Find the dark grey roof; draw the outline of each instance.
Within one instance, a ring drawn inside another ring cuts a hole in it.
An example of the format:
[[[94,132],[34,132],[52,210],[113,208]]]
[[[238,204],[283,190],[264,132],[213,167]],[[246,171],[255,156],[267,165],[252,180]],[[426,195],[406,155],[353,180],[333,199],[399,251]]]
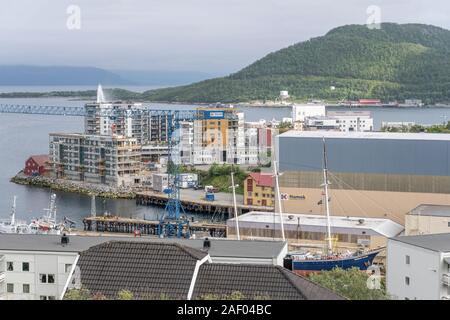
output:
[[[401,242],[415,246],[420,247],[434,251],[443,252],[450,252],[450,233],[443,233],[439,234],[418,235],[412,236],[403,236],[392,238],[390,239],[392,240]]]
[[[441,205],[427,204],[423,204],[418,206],[409,212],[409,214],[414,215],[431,216],[450,217],[450,205]]]
[[[195,249],[185,247],[177,243],[112,241],[91,248],[81,254],[78,264],[81,272],[81,285],[94,293],[100,293],[110,298],[115,298],[120,290],[126,289],[132,292],[137,299],[158,298],[163,294],[172,299],[186,299],[197,261],[205,257],[206,253]],[[200,267],[192,298],[200,298],[205,295],[227,295],[237,291],[243,294],[245,298],[262,298],[292,300],[315,299],[342,299],[341,297],[326,289],[279,266],[240,264],[211,264],[206,262]]]
[[[179,243],[189,247],[201,250],[203,247],[203,240],[199,239],[195,240],[179,239],[163,239],[145,236],[141,237],[117,236],[83,236],[69,235],[70,240],[68,245],[63,247],[60,243],[60,236],[56,235],[6,234],[0,234],[0,250],[48,251],[59,252],[80,252],[86,250],[91,247],[109,241],[132,241]],[[278,256],[286,244],[280,241],[237,240],[223,239],[210,239],[211,243],[211,247],[209,253],[211,257],[226,257],[249,258],[273,258]]]
[[[100,293],[109,298],[116,298],[119,290],[130,290],[138,298],[157,298],[162,294],[166,294],[173,298],[181,299],[186,298],[191,281],[196,261],[203,258],[207,254],[191,248],[186,248],[176,243],[168,244],[145,242],[132,242],[112,241],[95,246],[81,253],[78,263],[81,273],[81,282],[84,287],[89,289],[91,293]]]
[[[343,298],[323,287],[310,281],[303,277],[299,276],[284,268],[277,266],[240,264],[205,264],[201,266],[194,289],[193,298],[200,298],[206,295],[211,295],[218,297],[224,295],[229,295],[237,291],[241,293],[245,299],[253,299],[258,298],[276,300],[334,300]]]

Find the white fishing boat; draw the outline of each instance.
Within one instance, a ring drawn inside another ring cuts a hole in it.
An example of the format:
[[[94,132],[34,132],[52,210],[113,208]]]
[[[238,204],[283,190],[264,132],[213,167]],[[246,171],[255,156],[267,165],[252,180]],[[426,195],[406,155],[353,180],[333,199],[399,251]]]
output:
[[[14,196],[13,201],[13,205],[11,210],[10,219],[2,220],[0,220],[0,233],[31,233],[31,231],[30,226],[26,223],[28,222],[24,221],[16,220],[16,196]]]
[[[46,234],[60,234],[64,229],[64,223],[56,223],[56,194],[52,193],[50,197],[50,201],[49,208],[44,209],[47,213],[41,217],[37,219],[33,219],[29,225],[31,233]]]

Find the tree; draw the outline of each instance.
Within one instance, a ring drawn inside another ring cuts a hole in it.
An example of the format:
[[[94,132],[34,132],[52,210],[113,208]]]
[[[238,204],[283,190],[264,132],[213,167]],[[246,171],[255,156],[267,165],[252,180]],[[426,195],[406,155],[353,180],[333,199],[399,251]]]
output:
[[[353,268],[345,270],[340,268],[336,268],[331,271],[326,271],[316,274],[312,274],[309,276],[310,280],[319,284],[346,298],[353,300],[383,300],[390,299],[386,291],[385,283],[383,279],[381,279],[380,289],[369,289],[367,285],[368,274],[362,271],[357,268]]]
[[[122,289],[117,293],[118,299],[119,300],[133,300],[134,298],[134,296],[132,292],[128,290]]]
[[[92,295],[89,290],[84,288],[79,288],[81,289],[72,289],[68,290],[64,296],[64,300],[90,300],[92,299]]]

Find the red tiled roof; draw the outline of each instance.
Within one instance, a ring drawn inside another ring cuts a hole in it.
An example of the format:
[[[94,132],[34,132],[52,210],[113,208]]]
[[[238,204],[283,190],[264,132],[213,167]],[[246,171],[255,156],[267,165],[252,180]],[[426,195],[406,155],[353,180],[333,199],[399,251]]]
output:
[[[250,173],[250,176],[255,180],[257,185],[262,186],[269,187],[273,187],[274,185],[274,181],[273,176],[272,174],[262,173]]]
[[[39,166],[45,166],[48,161],[49,163],[49,155],[33,155],[29,157],[34,160]]]

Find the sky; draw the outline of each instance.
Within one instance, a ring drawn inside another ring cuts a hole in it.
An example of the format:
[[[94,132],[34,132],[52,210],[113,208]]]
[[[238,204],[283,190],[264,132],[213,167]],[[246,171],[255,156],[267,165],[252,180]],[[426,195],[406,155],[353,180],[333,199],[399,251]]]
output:
[[[0,64],[7,65],[21,64],[47,65],[93,66],[107,69],[189,71],[196,71],[214,74],[228,74],[236,71],[271,52],[304,40],[322,35],[331,29],[346,24],[366,24],[371,15],[367,13],[369,6],[378,6],[381,22],[416,23],[431,24],[450,29],[450,1],[444,0],[231,0],[0,0]]]

